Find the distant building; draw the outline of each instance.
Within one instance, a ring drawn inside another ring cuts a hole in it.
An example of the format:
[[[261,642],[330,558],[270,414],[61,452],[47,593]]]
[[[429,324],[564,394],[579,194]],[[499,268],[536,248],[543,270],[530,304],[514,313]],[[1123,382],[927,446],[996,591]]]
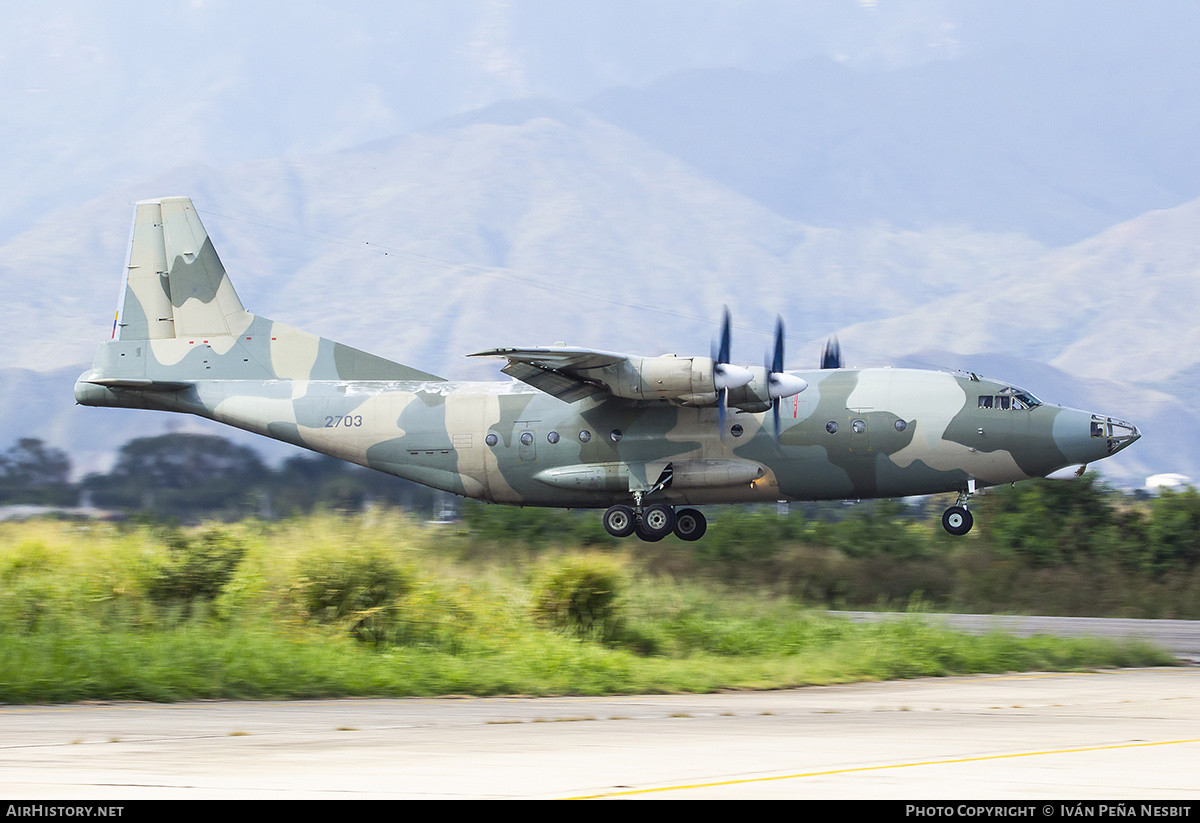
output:
[[[19,521],[43,517],[75,519],[122,520],[128,515],[124,512],[98,508],[92,505],[89,496],[85,494],[80,506],[61,506],[30,504],[13,504],[0,506],[0,521]]]
[[[1192,479],[1186,475],[1175,473],[1163,473],[1147,477],[1145,483],[1145,487],[1148,491],[1157,492],[1163,488],[1178,489],[1192,485]]]

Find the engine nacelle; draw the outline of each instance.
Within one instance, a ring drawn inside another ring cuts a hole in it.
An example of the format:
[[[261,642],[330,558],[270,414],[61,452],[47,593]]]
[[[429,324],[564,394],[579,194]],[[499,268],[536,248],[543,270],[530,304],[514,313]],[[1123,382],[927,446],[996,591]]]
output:
[[[680,357],[671,354],[658,357],[629,357],[606,365],[577,370],[580,376],[604,385],[613,396],[640,401],[665,401],[696,406],[713,406],[719,402],[719,388],[728,386],[727,406],[749,412],[762,412],[771,409],[773,398],[790,396],[806,388],[807,384],[803,379],[784,373],[773,374],[763,367],[743,367],[716,363],[710,357]]]
[[[600,378],[615,396],[637,400],[661,400],[701,406],[717,403],[717,391],[713,377],[714,361],[706,357],[678,357],[673,354],[657,357],[629,358],[621,363],[604,368],[605,374]]]

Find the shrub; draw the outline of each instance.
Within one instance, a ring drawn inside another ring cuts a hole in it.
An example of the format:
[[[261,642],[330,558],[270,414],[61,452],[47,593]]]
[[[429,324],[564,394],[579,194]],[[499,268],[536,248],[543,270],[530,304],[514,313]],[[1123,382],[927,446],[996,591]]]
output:
[[[308,614],[323,623],[342,626],[359,640],[378,644],[395,639],[400,627],[400,607],[403,599],[413,586],[413,573],[395,559],[378,550],[367,548],[350,548],[335,555],[313,554],[302,560],[298,588],[300,602]]]
[[[537,621],[582,638],[609,640],[617,633],[620,597],[626,583],[624,571],[620,562],[610,557],[597,554],[587,554],[563,558],[541,573],[534,586],[534,616]]]
[[[186,616],[196,602],[210,602],[218,596],[230,580],[246,552],[245,545],[239,536],[227,528],[211,526],[191,534],[177,529],[166,532],[167,556],[163,564],[153,576],[148,586],[148,595],[152,601],[160,605],[178,605],[183,607]]]

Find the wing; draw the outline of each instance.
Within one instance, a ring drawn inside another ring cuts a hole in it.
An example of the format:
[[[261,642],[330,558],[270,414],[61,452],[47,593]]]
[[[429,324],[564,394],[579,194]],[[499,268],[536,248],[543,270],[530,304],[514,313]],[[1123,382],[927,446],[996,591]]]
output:
[[[728,406],[756,412],[771,408],[771,400],[767,393],[769,372],[765,367],[741,368],[706,357],[680,357],[670,354],[652,358],[604,351],[555,346],[532,348],[499,348],[468,355],[474,357],[500,357],[508,360],[503,372],[565,402],[574,402],[594,396],[610,396],[643,403],[669,403],[696,406],[713,406],[724,402],[718,393],[719,389],[731,390]]]
[[[497,357],[507,359],[508,363],[501,371],[565,402],[575,402],[589,397],[611,393],[604,376],[620,371],[630,360],[630,356],[617,353],[562,347],[543,347],[539,348],[498,348],[467,355],[473,357]]]

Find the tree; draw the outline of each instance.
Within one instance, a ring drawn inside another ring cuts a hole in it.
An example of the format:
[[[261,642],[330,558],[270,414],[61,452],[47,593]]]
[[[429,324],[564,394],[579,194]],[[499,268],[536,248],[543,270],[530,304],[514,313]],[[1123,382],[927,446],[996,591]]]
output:
[[[68,455],[60,449],[49,447],[40,439],[22,438],[0,456],[0,502],[15,503],[35,503],[61,505],[73,502],[75,494],[70,484],[71,463]]]
[[[253,450],[218,436],[178,433],[129,441],[120,449],[114,470],[107,476],[90,476],[85,483],[98,505],[141,510],[157,515],[191,518],[201,512],[243,513],[257,505],[256,488],[268,477],[268,470]]]
[[[1125,530],[1133,521],[1118,516],[1116,505],[1122,496],[1101,482],[1095,474],[1089,473],[1079,478],[1068,480],[1040,479],[1018,484],[1014,488],[998,487],[983,497],[984,518],[988,524],[983,539],[1001,556],[1012,556],[1037,566],[1090,562],[1104,558],[1127,561],[1130,553],[1129,540],[1134,539],[1136,529]]]
[[[1200,493],[1195,488],[1189,487],[1182,491],[1163,489],[1150,505],[1150,516],[1147,528],[1144,563],[1146,570],[1157,573],[1179,567],[1194,568],[1200,561]]]

